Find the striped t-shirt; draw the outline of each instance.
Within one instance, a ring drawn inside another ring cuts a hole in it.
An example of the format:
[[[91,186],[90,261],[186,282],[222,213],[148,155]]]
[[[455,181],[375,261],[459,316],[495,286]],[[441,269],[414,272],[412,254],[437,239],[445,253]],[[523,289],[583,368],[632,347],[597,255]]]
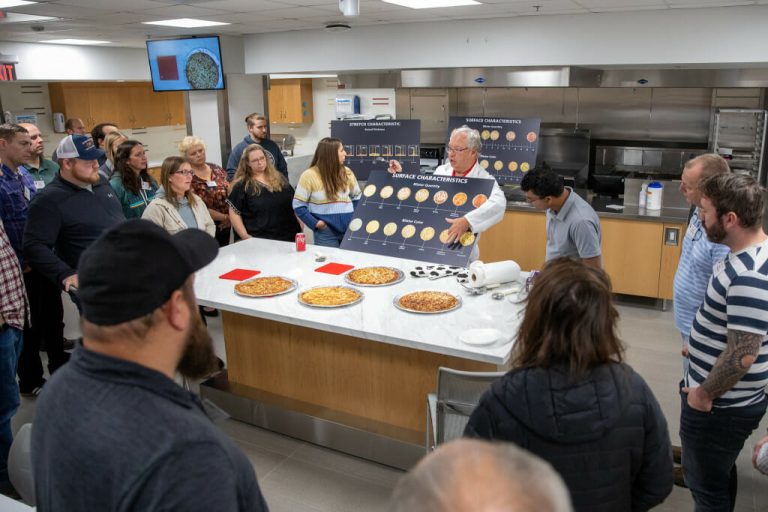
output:
[[[709,283],[704,301],[697,313],[692,326],[689,348],[690,368],[685,380],[688,387],[697,387],[706,379],[719,355],[726,349],[728,330],[759,334],[764,337],[758,357],[746,374],[734,387],[712,403],[714,407],[741,407],[758,403],[765,398],[765,388],[768,383],[768,239],[762,243],[735,253],[729,253],[726,258],[716,265],[713,275]]]
[[[351,169],[345,167],[349,189],[340,191],[337,198],[331,200],[327,198],[319,171],[316,167],[312,167],[303,172],[297,184],[292,205],[298,217],[314,231],[319,220],[323,220],[335,233],[345,233],[353,215],[354,209],[361,196],[361,191],[358,183]]]

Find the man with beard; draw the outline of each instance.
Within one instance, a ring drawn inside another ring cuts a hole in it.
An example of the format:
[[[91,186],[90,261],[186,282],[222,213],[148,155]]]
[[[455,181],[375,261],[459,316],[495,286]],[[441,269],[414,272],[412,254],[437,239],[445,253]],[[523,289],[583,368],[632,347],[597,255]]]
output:
[[[733,510],[737,491],[736,460],[746,440],[758,425],[765,412],[767,403],[765,388],[768,383],[768,255],[768,237],[761,227],[764,203],[762,187],[750,176],[720,173],[705,180],[698,186],[701,194],[699,215],[706,234],[711,242],[725,244],[731,251],[715,267],[707,288],[706,296],[693,321],[689,345],[689,370],[682,384],[680,432],[685,482],[690,488],[698,511]]]
[[[266,151],[266,156],[271,159],[276,169],[284,175],[287,180],[288,174],[287,163],[279,147],[275,142],[268,138],[268,120],[262,114],[256,113],[252,113],[245,118],[245,120],[249,134],[233,148],[227,162],[227,168],[228,178],[231,182],[240,161],[242,154],[246,147],[252,144],[260,144]]]
[[[218,243],[202,230],[188,229],[172,235],[150,222],[135,218],[110,229],[83,253],[79,267],[83,341],[76,349],[69,364],[60,370],[46,386],[37,404],[37,418],[32,431],[32,454],[38,511],[76,511],[161,510],[198,511],[259,511],[267,509],[248,458],[207,417],[200,399],[174,382],[176,371],[189,378],[203,378],[217,367],[211,339],[201,322],[193,290],[194,273],[217,257]]]
[[[69,135],[62,140],[57,149],[61,168],[59,174],[41,191],[34,198],[30,204],[28,218],[24,234],[24,253],[30,266],[66,291],[78,285],[77,266],[81,253],[106,230],[124,220],[122,208],[113,190],[108,183],[98,172],[98,160],[105,152],[95,147],[91,138],[84,135]]]

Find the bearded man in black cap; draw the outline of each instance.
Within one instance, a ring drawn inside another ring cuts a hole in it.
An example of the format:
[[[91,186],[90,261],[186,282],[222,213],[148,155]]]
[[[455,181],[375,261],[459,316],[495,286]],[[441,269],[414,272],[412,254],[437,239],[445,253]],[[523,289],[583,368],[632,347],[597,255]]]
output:
[[[131,220],[112,228],[85,250],[79,262],[79,293],[82,309],[83,344],[77,347],[69,363],[57,372],[45,387],[37,404],[37,417],[45,419],[34,424],[32,431],[32,454],[38,511],[103,511],[134,510],[233,511],[267,511],[249,459],[208,419],[198,397],[174,383],[176,371],[189,378],[202,378],[217,368],[210,336],[200,320],[193,289],[194,273],[217,257],[218,243],[203,231],[191,228],[173,235],[145,220]]]

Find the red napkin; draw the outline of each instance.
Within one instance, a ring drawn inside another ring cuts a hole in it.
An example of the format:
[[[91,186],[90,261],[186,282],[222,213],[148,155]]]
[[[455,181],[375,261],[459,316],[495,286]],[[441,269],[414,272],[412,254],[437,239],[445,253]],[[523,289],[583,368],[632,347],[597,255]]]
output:
[[[321,272],[335,275],[339,275],[355,267],[352,265],[336,263],[329,263],[314,270],[317,272]]]
[[[261,272],[257,270],[239,269],[239,268],[230,271],[226,273],[219,276],[220,279],[224,279],[240,281],[250,278],[259,274]]]

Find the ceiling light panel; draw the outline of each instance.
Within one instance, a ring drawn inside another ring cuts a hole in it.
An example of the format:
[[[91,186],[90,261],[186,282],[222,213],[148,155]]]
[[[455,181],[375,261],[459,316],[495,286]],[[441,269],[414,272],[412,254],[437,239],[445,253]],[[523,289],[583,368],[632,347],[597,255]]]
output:
[[[33,4],[38,3],[33,1],[19,0],[0,0],[0,9],[4,9],[9,8],[21,6]]]
[[[446,7],[452,7],[472,5],[478,5],[482,3],[475,0],[381,0],[385,2],[414,9],[422,9]]]
[[[193,28],[226,25],[230,23],[187,18],[181,18],[179,19],[164,20],[148,22],[143,22],[143,24],[151,25],[166,26],[182,28]]]

